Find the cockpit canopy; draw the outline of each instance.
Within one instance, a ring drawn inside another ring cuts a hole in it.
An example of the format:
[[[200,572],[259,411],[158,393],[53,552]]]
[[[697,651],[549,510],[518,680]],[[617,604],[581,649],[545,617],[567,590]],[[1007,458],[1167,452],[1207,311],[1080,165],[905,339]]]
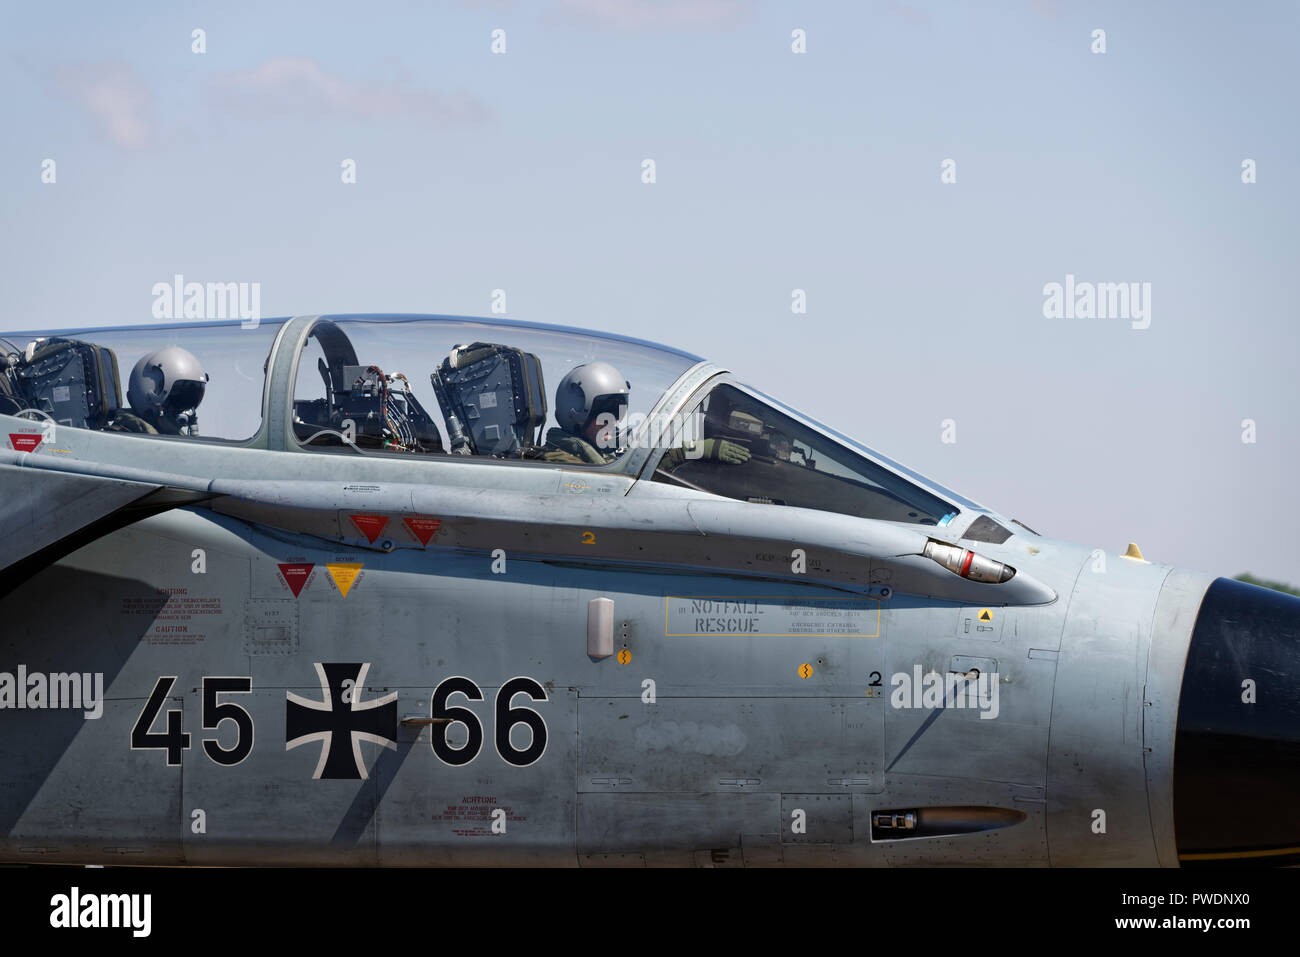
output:
[[[8,333],[0,338],[0,412],[71,427],[150,434],[183,434],[161,430],[144,419],[163,419],[148,399],[158,399],[172,425],[187,411],[196,417],[184,435],[235,441],[251,440],[262,425],[265,364],[283,321],[270,319],[245,330],[239,323],[207,322],[48,332]],[[162,354],[165,368],[144,361]],[[179,382],[167,381],[167,370],[178,373]]]
[[[294,429],[296,441],[314,448],[338,448],[354,444],[363,449],[523,458],[545,444],[548,426],[558,427],[553,401],[557,386],[573,368],[598,361],[613,365],[630,386],[620,421],[648,413],[684,372],[701,361],[698,357],[633,339],[528,324],[472,320],[383,320],[327,317],[315,322],[297,360],[293,391]]]
[[[132,433],[159,441],[225,443],[274,450],[609,470],[755,504],[793,506],[914,524],[945,525],[963,508],[979,507],[755,391],[691,354],[631,338],[521,322],[453,317],[329,316],[260,321],[189,323],[8,335],[0,339],[0,412],[62,427]],[[565,378],[563,419],[554,407],[558,388]]]
[[[638,340],[520,322],[434,317],[338,317],[312,320],[299,341],[280,341],[288,320],[163,324],[116,328],[6,334],[0,344],[7,366],[0,389],[0,411],[72,427],[122,431],[123,414],[144,415],[130,400],[130,374],[142,358],[174,346],[195,357],[207,378],[197,413],[198,427],[182,434],[190,438],[254,444],[263,429],[270,353],[291,358],[294,437],[314,450],[352,447],[359,450],[406,452],[451,452],[453,445],[432,376],[440,371],[448,402],[467,419],[460,423],[476,454],[508,454],[514,450],[486,442],[491,433],[478,419],[531,418],[533,439],[544,431],[555,386],[572,367],[599,360],[615,365],[631,385],[627,413],[646,412],[699,357]],[[510,397],[509,416],[491,411],[493,398],[503,405],[511,374],[520,377],[523,395]],[[30,361],[41,349],[48,358],[39,373]]]

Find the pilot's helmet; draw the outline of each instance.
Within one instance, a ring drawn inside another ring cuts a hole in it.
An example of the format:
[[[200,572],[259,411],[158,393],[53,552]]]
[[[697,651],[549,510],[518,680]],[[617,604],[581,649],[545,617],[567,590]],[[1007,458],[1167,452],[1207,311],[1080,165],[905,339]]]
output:
[[[576,366],[561,381],[556,390],[555,409],[557,423],[564,431],[580,435],[597,416],[608,413],[620,419],[620,407],[626,406],[631,384],[609,363],[597,361]]]
[[[144,355],[134,367],[129,381],[128,400],[135,413],[155,425],[184,434],[193,434],[197,408],[203,398],[209,377],[193,354],[178,346],[169,346]]]

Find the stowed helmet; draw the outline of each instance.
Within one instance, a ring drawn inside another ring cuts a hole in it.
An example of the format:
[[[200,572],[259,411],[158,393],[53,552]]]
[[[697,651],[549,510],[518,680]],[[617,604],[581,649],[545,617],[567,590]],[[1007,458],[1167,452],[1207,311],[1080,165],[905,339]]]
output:
[[[169,346],[143,356],[134,367],[129,381],[128,400],[135,414],[164,430],[193,434],[197,407],[202,401],[209,378],[195,356],[183,348]]]
[[[555,412],[558,425],[567,432],[580,435],[594,418],[607,413],[617,416],[619,408],[627,403],[630,386],[614,366],[605,362],[598,361],[576,366],[561,381],[556,390]]]

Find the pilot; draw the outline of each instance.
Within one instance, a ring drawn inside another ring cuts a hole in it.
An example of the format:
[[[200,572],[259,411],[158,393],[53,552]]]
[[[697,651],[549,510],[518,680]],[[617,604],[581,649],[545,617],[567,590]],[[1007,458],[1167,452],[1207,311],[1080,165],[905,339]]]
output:
[[[209,378],[195,356],[183,348],[171,345],[147,354],[138,361],[131,374],[127,396],[132,412],[121,411],[110,426],[112,430],[158,434],[194,436],[198,434],[196,409],[203,399]]]
[[[614,461],[623,450],[617,447],[618,426],[627,409],[630,384],[610,363],[599,361],[576,366],[562,379],[556,391],[555,412],[560,427],[548,430],[545,445],[537,456],[544,461],[567,464],[602,465]],[[684,458],[714,459],[729,464],[742,464],[751,457],[745,446],[722,439],[706,439],[689,449],[673,448],[664,456],[670,470]]]
[[[555,414],[559,427],[548,430],[545,445],[538,456],[541,460],[555,463],[601,465],[614,461],[621,452],[617,447],[617,427],[626,408],[630,385],[612,364],[598,361],[580,365],[571,370],[558,385],[555,398]]]

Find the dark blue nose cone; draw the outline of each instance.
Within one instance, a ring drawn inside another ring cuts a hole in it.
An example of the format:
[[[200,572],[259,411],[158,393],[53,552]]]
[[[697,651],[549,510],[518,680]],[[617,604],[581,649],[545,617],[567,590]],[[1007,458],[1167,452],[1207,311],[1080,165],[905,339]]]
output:
[[[1181,687],[1174,760],[1174,808],[1177,848],[1183,866],[1300,864],[1300,598],[1221,577],[1208,588],[1195,623]]]

